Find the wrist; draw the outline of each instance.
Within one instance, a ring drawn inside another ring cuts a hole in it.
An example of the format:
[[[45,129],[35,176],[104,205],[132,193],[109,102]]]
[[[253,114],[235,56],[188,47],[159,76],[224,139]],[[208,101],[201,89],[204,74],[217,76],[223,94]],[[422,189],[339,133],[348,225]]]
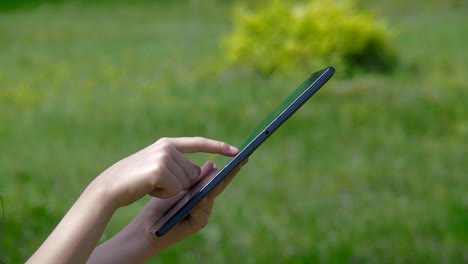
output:
[[[95,180],[86,188],[82,195],[86,197],[91,199],[96,206],[98,206],[103,213],[108,213],[112,215],[119,208],[118,204],[113,197],[111,193],[106,186],[102,184],[98,184]]]
[[[114,208],[107,198],[108,196],[103,189],[97,188],[93,185],[87,187],[46,240],[30,259],[30,263],[67,263],[72,262],[81,263],[85,261],[93,251],[101,236],[107,224],[115,211]]]

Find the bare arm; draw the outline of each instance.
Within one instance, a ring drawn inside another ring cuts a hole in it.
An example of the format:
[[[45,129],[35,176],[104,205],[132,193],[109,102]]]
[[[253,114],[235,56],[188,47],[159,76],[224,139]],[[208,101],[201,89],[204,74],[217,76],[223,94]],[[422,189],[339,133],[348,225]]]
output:
[[[28,261],[27,263],[84,263],[89,257],[96,245],[112,215],[119,208],[133,203],[148,194],[160,198],[168,198],[179,194],[186,189],[201,176],[201,168],[193,164],[184,157],[183,153],[206,152],[232,156],[238,153],[237,149],[222,142],[198,137],[193,138],[165,138],[160,140],[148,147],[116,163],[100,175],[89,185],[48,238]],[[115,240],[125,238],[126,232],[121,232]],[[179,236],[173,238],[182,238],[187,236],[189,232],[181,232]],[[143,246],[139,242],[147,243],[148,240],[138,240],[134,246]],[[213,168],[205,165],[205,173],[209,173]],[[160,240],[161,244],[173,242],[173,240]],[[153,253],[157,252],[156,247],[152,246]],[[161,245],[157,248],[166,248]],[[161,206],[161,203],[155,205]]]
[[[142,210],[138,216],[118,234],[95,249],[92,254],[88,263],[97,263],[101,264],[112,263],[142,263],[166,248],[186,238],[206,226],[210,217],[213,205],[215,199],[233,179],[240,169],[248,161],[246,161],[235,170],[219,185],[199,204],[192,210],[191,214],[167,234],[162,237],[156,237],[152,227],[155,223],[154,219],[159,219],[181,196],[165,199],[152,198]],[[213,168],[211,163],[207,163],[202,168],[202,175],[207,175],[218,172]]]
[[[48,238],[27,263],[84,263],[93,250],[115,210],[103,201],[106,197],[104,193],[96,188],[87,188],[71,208]]]

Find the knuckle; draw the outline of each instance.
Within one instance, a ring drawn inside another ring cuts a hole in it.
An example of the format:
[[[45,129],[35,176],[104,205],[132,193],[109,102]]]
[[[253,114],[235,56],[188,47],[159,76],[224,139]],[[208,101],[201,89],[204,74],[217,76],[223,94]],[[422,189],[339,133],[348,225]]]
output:
[[[162,146],[167,146],[171,144],[171,139],[167,137],[164,137],[160,138],[157,142],[156,141],[157,145]]]
[[[157,142],[161,142],[159,143],[167,141],[171,138],[165,137],[160,138]]]
[[[161,151],[163,152],[159,152],[156,156],[156,161],[159,162],[166,164],[167,163],[172,159],[170,154],[166,151]]]
[[[153,166],[153,172],[155,176],[160,177],[161,177],[161,175],[164,171],[164,165],[158,162],[155,162]]]
[[[205,140],[205,138],[200,136],[196,136],[193,138],[197,141],[201,141]]]
[[[149,178],[149,182],[151,186],[155,187],[159,187],[160,186],[162,181],[162,177],[163,177],[161,172],[162,172],[161,166],[157,165],[153,167],[153,173],[152,177]]]
[[[229,149],[229,145],[227,143],[223,142],[219,142],[218,144],[219,148],[225,150]]]

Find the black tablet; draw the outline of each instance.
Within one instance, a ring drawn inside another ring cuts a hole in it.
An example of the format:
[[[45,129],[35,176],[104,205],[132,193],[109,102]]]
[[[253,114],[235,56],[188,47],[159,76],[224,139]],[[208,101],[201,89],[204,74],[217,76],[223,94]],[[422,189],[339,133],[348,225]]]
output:
[[[259,125],[251,134],[246,141],[241,147],[239,153],[231,159],[229,163],[215,175],[211,177],[205,177],[193,187],[154,225],[152,229],[156,231],[156,236],[163,236],[178,223],[185,218],[196,205],[205,197],[226,177],[243,161],[247,158],[275,131],[291,116],[313,95],[331,78],[335,70],[332,66],[312,74],[295,90],[269,115]]]

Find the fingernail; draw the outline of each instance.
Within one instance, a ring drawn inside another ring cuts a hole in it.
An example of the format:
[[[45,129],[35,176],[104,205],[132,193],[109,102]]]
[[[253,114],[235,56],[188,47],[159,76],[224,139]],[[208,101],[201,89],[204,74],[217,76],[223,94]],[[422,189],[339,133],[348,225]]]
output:
[[[239,151],[238,148],[237,148],[233,146],[229,146],[229,151],[234,152],[238,152]]]
[[[213,164],[212,168],[215,169],[217,169],[217,165],[213,163]]]

